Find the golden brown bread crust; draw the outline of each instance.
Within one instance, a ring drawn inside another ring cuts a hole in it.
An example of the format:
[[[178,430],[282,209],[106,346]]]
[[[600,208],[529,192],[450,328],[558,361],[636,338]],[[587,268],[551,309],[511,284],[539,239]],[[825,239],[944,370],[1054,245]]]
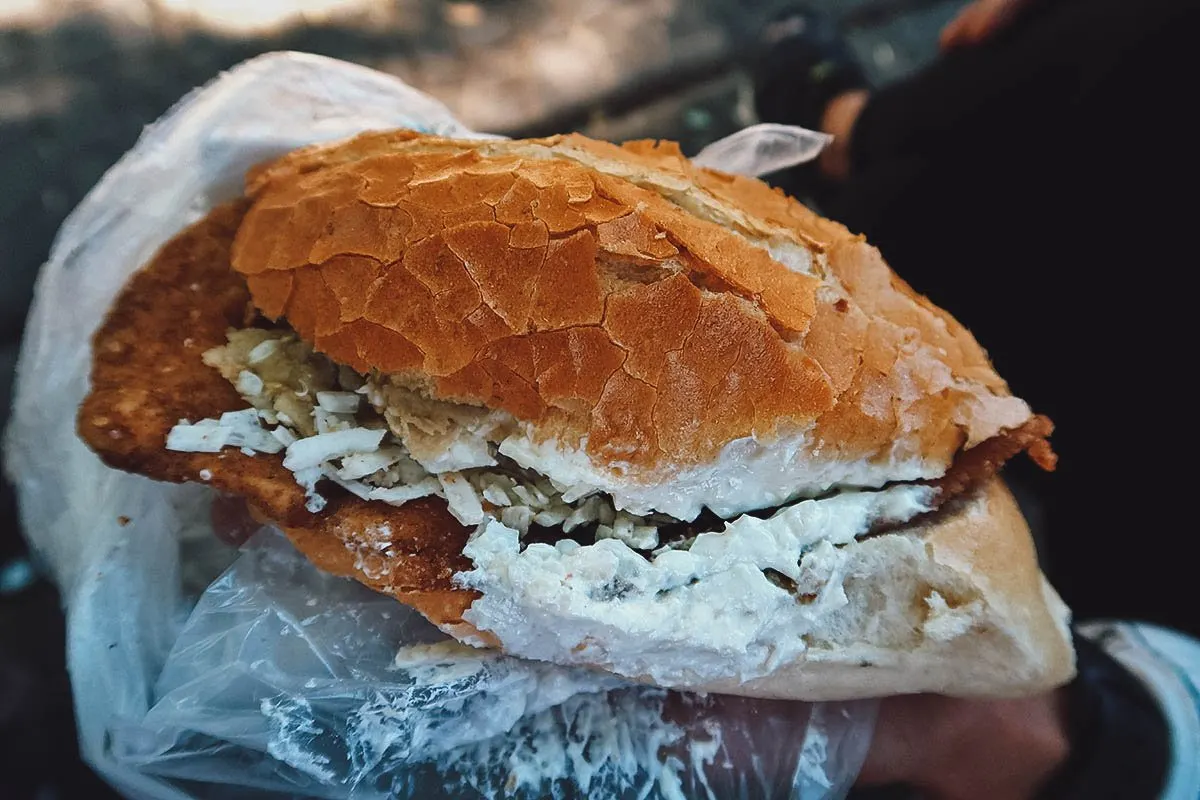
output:
[[[461,552],[469,533],[448,514],[443,500],[418,500],[399,508],[339,494],[331,497],[327,509],[317,516],[305,510],[305,494],[279,456],[245,455],[233,448],[216,453],[174,452],[164,448],[169,429],[181,419],[198,420],[247,407],[245,402],[221,375],[201,361],[203,351],[226,342],[226,329],[245,324],[249,299],[244,280],[229,268],[229,249],[245,205],[223,206],[167,243],[157,256],[126,285],[93,341],[94,358],[90,391],[78,414],[80,436],[111,466],[163,480],[201,482],[246,498],[262,517],[279,525],[310,560],[330,573],[351,576],[416,608],[435,622],[457,622],[476,594],[453,587],[451,575],[471,566]]]
[[[884,459],[899,449],[946,468],[955,453],[1030,422],[1029,407],[1012,397],[968,331],[897,278],[866,242],[759,182],[693,168],[672,144],[634,143],[619,147],[575,135],[517,142],[462,142],[399,131],[363,135],[343,144],[300,150],[250,173],[246,189],[254,202],[234,244],[233,266],[246,276],[255,302],[269,317],[281,318],[338,362],[400,375],[439,398],[505,410],[534,425],[534,436],[580,446],[601,466],[620,461],[630,481],[652,482],[681,467],[707,463],[730,441],[751,435],[761,440],[812,428],[811,453],[841,460]],[[795,270],[772,258],[768,246],[811,261]]]

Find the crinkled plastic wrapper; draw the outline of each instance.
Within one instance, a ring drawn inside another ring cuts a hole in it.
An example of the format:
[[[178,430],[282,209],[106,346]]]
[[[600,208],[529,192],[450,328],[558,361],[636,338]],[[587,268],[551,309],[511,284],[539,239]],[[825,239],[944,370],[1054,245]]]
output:
[[[62,589],[68,617],[68,656],[84,758],[131,798],[379,797],[837,797],[846,793],[869,744],[875,708],[871,703],[801,705],[685,695],[627,684],[600,673],[529,662],[458,645],[394,600],[314,569],[277,531],[262,529],[239,551],[221,543],[212,531],[208,488],[164,484],[105,468],[74,434],[75,412],[86,390],[90,337],[128,276],[180,229],[240,190],[243,172],[255,163],[304,144],[339,138],[367,129],[407,127],[453,136],[472,135],[442,105],[393,78],[341,62],[298,54],[271,54],[246,63],[182,100],[111,170],[65,223],[42,275],[23,347],[5,464],[18,490],[25,532]],[[824,143],[818,134],[774,127],[709,148],[705,163],[753,173],[812,158]]]

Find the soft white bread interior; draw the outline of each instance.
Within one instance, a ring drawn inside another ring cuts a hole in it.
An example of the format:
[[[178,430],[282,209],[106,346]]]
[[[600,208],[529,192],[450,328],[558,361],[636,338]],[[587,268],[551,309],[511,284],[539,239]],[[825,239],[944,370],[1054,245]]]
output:
[[[1076,671],[1068,626],[1070,612],[1038,568],[1028,527],[1013,497],[998,479],[957,502],[939,520],[870,539],[848,546],[851,564],[845,586],[849,602],[814,639],[805,657],[736,689],[737,693],[818,700],[923,692],[962,696],[1022,696],[1067,683]],[[725,687],[716,682],[707,688],[718,692]]]
[[[1068,628],[1069,612],[1039,571],[1029,530],[1011,494],[997,478],[920,523],[853,541],[821,557],[833,567],[804,567],[776,600],[759,592],[740,564],[700,582],[735,578],[745,597],[735,591],[719,604],[701,591],[686,596],[684,604],[659,617],[652,605],[670,602],[662,596],[640,599],[632,593],[607,598],[608,608],[598,608],[586,574],[559,574],[543,569],[533,582],[560,581],[583,587],[583,593],[542,592],[527,585],[507,594],[499,582],[475,582],[486,589],[464,616],[510,652],[565,663],[595,666],[637,679],[677,688],[813,701],[923,692],[992,697],[1028,695],[1065,683],[1075,672]],[[834,602],[828,603],[821,580],[840,582],[844,597],[831,585]],[[622,616],[611,608],[624,602],[634,613]],[[460,625],[454,633],[470,640],[469,632]]]

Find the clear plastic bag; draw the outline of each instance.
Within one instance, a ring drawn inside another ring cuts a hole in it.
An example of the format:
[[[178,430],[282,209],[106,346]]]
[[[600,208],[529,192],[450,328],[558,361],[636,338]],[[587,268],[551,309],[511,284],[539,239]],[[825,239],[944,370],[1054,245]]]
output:
[[[693,157],[693,162],[702,166],[720,169],[730,173],[754,176],[765,175],[814,160],[833,139],[830,135],[798,127],[772,123],[761,123],[741,130],[708,145]]]
[[[344,63],[302,54],[271,54],[243,64],[180,102],[111,170],[65,223],[41,276],[19,363],[13,421],[6,441],[6,467],[17,487],[25,533],[62,590],[68,617],[68,658],[84,757],[124,794],[136,798],[525,796],[648,797],[838,797],[845,793],[869,745],[875,707],[870,703],[804,705],[685,695],[630,685],[598,673],[530,662],[456,645],[396,601],[316,570],[278,532],[264,530],[239,552],[215,538],[209,517],[214,495],[204,487],[167,485],[108,469],[74,435],[74,417],[86,389],[90,338],[125,279],[178,230],[239,190],[247,166],[305,143],[340,138],[368,128],[410,127],[451,136],[470,135],[439,103],[390,77]],[[755,171],[756,136],[727,155],[741,172]]]

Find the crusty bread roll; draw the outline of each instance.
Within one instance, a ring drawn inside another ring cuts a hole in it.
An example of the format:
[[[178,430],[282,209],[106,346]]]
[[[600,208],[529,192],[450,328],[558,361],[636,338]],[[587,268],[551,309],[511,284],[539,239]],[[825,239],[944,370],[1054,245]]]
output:
[[[667,686],[811,700],[925,691],[1012,696],[1062,684],[1074,671],[1064,608],[1038,571],[1028,530],[995,471],[1021,449],[1051,468],[1050,423],[1010,394],[968,331],[897,278],[868,243],[758,182],[694,168],[671,144],[608,145],[575,135],[534,141],[450,141],[399,130],[299,151],[250,172],[246,201],[219,210],[172,241],[125,289],[96,339],[92,391],[80,412],[80,433],[110,464],[164,480],[199,480],[243,496],[318,565],[398,597],[462,640],[534,658],[588,665]],[[300,351],[295,389],[316,422],[295,423],[277,400],[290,386],[255,370],[253,352]],[[282,443],[222,421],[251,402]],[[387,484],[364,483],[349,462],[391,465]],[[336,449],[342,438],[377,432],[369,450]],[[354,370],[356,390],[329,377],[339,363]],[[218,432],[225,448],[203,453]],[[303,448],[322,463],[301,465]]]
[[[507,411],[522,423],[525,442],[510,438],[509,447],[545,475],[611,492],[627,509],[654,509],[687,519],[704,503],[724,515],[773,505],[801,490],[941,477],[957,452],[1032,421],[1031,409],[1008,391],[966,329],[902,283],[863,240],[755,181],[693,168],[673,144],[613,146],[575,135],[535,141],[462,142],[402,132],[369,134],[339,146],[305,149],[251,173],[247,191],[254,202],[234,243],[233,266],[246,277],[255,303],[269,317],[284,317],[299,334],[340,363],[394,374],[438,398]]]

